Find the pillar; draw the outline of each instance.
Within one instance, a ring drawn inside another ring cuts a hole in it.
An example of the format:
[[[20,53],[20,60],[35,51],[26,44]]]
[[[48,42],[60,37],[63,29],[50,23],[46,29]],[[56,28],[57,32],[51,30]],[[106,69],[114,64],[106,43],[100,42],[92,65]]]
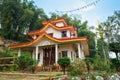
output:
[[[81,58],[83,56],[81,54],[80,43],[78,43],[78,58]]]
[[[58,44],[56,44],[55,47],[55,62],[57,65],[58,55]]]
[[[38,48],[40,47],[36,46],[36,55],[35,53],[36,57],[35,57],[37,61],[38,59]]]
[[[19,49],[18,52],[18,57],[21,56],[21,49]]]
[[[41,51],[40,56],[40,65],[44,64],[43,63],[43,51]]]

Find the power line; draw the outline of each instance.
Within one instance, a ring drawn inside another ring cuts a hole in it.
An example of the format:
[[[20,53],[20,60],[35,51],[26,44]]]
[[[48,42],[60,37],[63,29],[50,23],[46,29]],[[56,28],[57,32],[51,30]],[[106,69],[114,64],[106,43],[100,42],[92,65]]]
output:
[[[56,10],[57,13],[69,13],[81,10],[86,9],[91,6],[95,5],[101,0],[96,0],[86,5],[75,9],[63,11]]]

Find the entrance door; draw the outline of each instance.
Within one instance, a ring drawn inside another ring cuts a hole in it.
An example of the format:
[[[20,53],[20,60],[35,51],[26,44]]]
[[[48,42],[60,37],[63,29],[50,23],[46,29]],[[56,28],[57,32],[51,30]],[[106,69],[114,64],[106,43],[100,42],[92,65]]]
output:
[[[52,65],[55,63],[55,47],[49,47],[51,48],[47,48],[43,49],[43,63],[45,66]]]

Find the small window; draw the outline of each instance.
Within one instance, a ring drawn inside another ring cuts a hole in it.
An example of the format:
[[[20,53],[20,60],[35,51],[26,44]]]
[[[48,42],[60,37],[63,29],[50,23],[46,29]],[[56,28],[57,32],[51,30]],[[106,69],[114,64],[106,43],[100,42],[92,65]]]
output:
[[[40,60],[40,53],[38,53],[38,60]]]
[[[67,32],[65,31],[60,32],[62,33],[62,37],[66,37],[67,36]]]
[[[72,60],[74,56],[71,50],[71,58]]]
[[[75,33],[71,33],[71,37],[74,37],[75,35]]]
[[[53,37],[53,33],[49,33],[49,35]]]
[[[62,51],[62,57],[67,57],[67,51]]]

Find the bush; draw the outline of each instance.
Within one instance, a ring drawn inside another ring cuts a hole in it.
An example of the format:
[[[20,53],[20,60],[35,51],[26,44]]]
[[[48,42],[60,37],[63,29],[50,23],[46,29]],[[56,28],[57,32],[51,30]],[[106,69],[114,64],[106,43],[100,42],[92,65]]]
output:
[[[22,55],[16,59],[15,62],[18,66],[21,71],[22,69],[22,71],[27,68],[29,68],[34,65],[34,60],[27,56],[23,55]]]
[[[85,62],[80,59],[77,59],[73,62],[72,62],[68,68],[68,75],[73,76],[79,76],[84,74],[82,73],[86,70],[86,66]]]
[[[115,58],[116,59],[111,59],[112,65],[111,63],[111,68],[114,68],[118,71],[120,71],[120,60],[118,60]]]
[[[110,64],[106,63],[106,62],[100,55],[96,54],[93,62],[94,64],[94,70],[103,71],[105,71],[109,72],[110,70]]]
[[[70,65],[70,59],[67,57],[63,57],[58,59],[58,64],[61,66],[64,73],[65,75],[65,71],[66,67]]]

